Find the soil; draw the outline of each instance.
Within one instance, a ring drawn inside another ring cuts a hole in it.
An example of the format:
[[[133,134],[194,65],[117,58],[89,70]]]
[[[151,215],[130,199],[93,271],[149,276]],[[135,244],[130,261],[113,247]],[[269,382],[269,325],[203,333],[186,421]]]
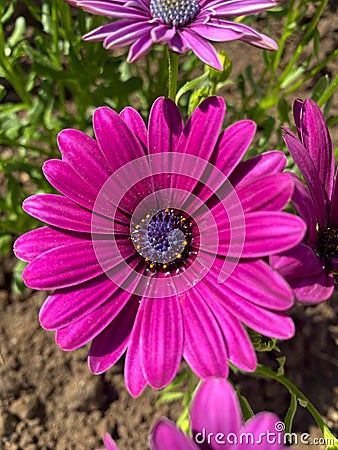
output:
[[[158,393],[148,388],[139,398],[133,399],[126,390],[123,378],[123,361],[103,375],[95,376],[90,373],[86,362],[88,347],[68,353],[62,351],[55,345],[53,333],[42,330],[38,321],[38,312],[46,296],[45,292],[37,292],[27,289],[19,296],[10,289],[15,259],[11,254],[1,260],[0,283],[0,449],[17,450],[90,450],[102,446],[102,434],[107,431],[111,433],[121,450],[143,450],[147,448],[148,432],[151,425],[157,417],[164,416],[176,420],[183,409],[179,402],[157,406]],[[259,355],[260,360],[273,368],[277,368],[276,358],[287,354],[286,375],[316,406],[329,426],[338,436],[338,297],[334,296],[327,303],[313,307],[296,306],[291,313],[297,328],[296,336],[290,341],[279,343],[280,352],[263,353]],[[276,382],[254,379],[248,376],[232,376],[232,381],[248,399],[254,411],[271,410],[283,418],[290,402],[288,391]],[[338,46],[337,21],[331,20],[337,12],[336,0],[332,0],[319,28],[322,38],[320,43],[321,59]],[[235,75],[241,73],[250,58],[253,66],[261,63],[261,51],[243,44],[234,42],[227,45],[227,51],[236,58]],[[320,436],[312,418],[305,409],[300,406],[295,417],[294,430],[299,433],[310,433],[310,440]],[[332,63],[320,74],[328,73],[331,80],[338,72],[338,61]],[[313,81],[294,97],[308,98]],[[331,130],[334,143],[338,147],[338,130],[336,126]],[[230,88],[224,93],[235,100],[237,94]],[[333,104],[332,113],[337,114],[338,108],[337,94]],[[292,44],[284,55],[285,61],[293,51]],[[312,445],[313,449],[324,449],[323,445]],[[305,450],[309,447],[298,445]]]

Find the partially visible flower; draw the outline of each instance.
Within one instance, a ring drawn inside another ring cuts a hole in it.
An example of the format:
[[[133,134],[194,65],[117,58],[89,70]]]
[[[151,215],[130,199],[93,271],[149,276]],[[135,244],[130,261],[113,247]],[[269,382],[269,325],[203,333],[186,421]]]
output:
[[[295,187],[292,200],[298,212],[307,224],[307,233],[303,242],[292,249],[270,258],[272,266],[284,276],[294,291],[299,302],[318,303],[327,300],[331,295],[334,289],[334,275],[338,270],[338,190],[337,175],[334,179],[334,153],[330,135],[323,116],[319,108],[313,100],[297,100],[294,104],[294,116],[297,129],[298,137],[288,129],[284,128],[284,139],[289,151],[305,180],[307,187],[296,177],[294,177]]]
[[[257,363],[252,344],[242,323],[266,336],[282,339],[293,337],[295,325],[285,312],[293,305],[293,294],[284,279],[265,262],[265,258],[293,247],[303,240],[306,228],[302,219],[282,211],[291,198],[293,185],[289,175],[281,173],[287,160],[282,152],[270,152],[240,163],[251,142],[256,128],[254,122],[247,120],[239,121],[222,131],[225,112],[225,102],[219,97],[210,97],[199,105],[185,125],[177,106],[169,99],[159,98],[151,108],[148,129],[139,114],[132,108],[127,108],[119,114],[107,107],[96,109],[93,120],[96,140],[76,130],[63,130],[57,138],[63,160],[48,160],[43,167],[46,178],[63,195],[39,194],[26,199],[23,206],[25,211],[50,225],[24,234],[15,243],[16,255],[29,263],[23,274],[24,282],[33,289],[54,290],[41,308],[40,319],[43,328],[56,331],[56,342],[64,350],[74,350],[92,341],[89,353],[89,368],[97,374],[108,370],[126,351],[125,376],[127,388],[132,395],[138,396],[147,384],[158,390],[173,381],[183,357],[199,377],[228,376],[228,359],[243,370],[253,371]]]
[[[119,450],[114,441],[109,433],[105,433],[103,437],[103,441],[105,446],[104,448],[98,449],[96,450]]]
[[[193,437],[189,437],[179,430],[173,422],[164,418],[157,421],[151,432],[151,450],[197,450],[201,449],[216,450],[248,450],[252,449],[277,450],[286,450],[291,448],[285,446],[284,426],[277,416],[269,412],[262,412],[251,418],[247,423],[243,423],[239,401],[231,385],[227,380],[220,378],[210,378],[205,380],[195,395],[191,409],[191,425]]]
[[[122,19],[99,27],[83,37],[87,41],[103,41],[105,48],[110,49],[124,47],[132,44],[127,61],[132,62],[137,60],[149,52],[150,48],[155,44],[167,44],[170,50],[179,54],[184,54],[190,49],[205,63],[219,70],[223,68],[216,51],[209,41],[220,42],[235,40],[240,40],[264,49],[277,50],[277,44],[267,36],[257,32],[248,26],[228,20],[235,17],[253,14],[260,12],[277,5],[280,0],[159,0],[66,0],[72,5],[94,14],[102,15],[115,19]]]

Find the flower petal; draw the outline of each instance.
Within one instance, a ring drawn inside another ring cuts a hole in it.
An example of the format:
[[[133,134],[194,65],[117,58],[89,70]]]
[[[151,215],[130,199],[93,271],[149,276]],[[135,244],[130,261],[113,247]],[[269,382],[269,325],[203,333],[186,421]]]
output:
[[[275,174],[281,172],[285,168],[287,160],[285,154],[276,150],[271,152],[268,152],[249,159],[239,164],[231,175],[229,179],[232,185],[236,188],[243,185],[251,183],[254,179],[265,176]]]
[[[125,363],[124,374],[126,386],[130,394],[134,397],[139,396],[147,384],[141,365],[141,355],[140,338],[143,315],[144,307],[144,302],[141,300],[129,341]]]
[[[289,283],[295,294],[297,301],[308,304],[317,304],[328,300],[332,296],[335,287],[334,283],[334,279],[332,274],[327,274],[324,270],[320,273],[311,277],[290,279]]]
[[[94,230],[91,223],[93,216],[91,212],[79,206],[64,196],[52,194],[37,194],[26,199],[23,203],[23,208],[25,212],[42,221],[62,229],[87,233],[96,232],[94,233],[111,234],[117,231],[116,224],[109,220],[98,216],[95,219],[95,225]],[[124,225],[120,227],[123,234],[127,231]]]
[[[273,450],[286,450],[291,447],[284,446],[284,432],[280,430],[281,421],[275,414],[268,412],[260,412],[248,421],[242,429],[241,432],[248,437],[248,442],[244,440],[243,444],[239,443],[235,446],[235,450],[247,450],[248,448],[252,449],[267,448]],[[270,439],[269,436],[273,436],[273,439]]]
[[[262,307],[246,300],[246,299],[230,289],[227,284],[227,280],[225,283],[219,283],[213,274],[208,274],[197,286],[200,294],[203,298],[208,299],[208,304],[212,311],[216,307],[214,303],[218,302],[228,311],[238,319],[245,325],[266,336],[282,339],[288,339],[294,335],[294,325],[291,319],[285,314],[268,309]],[[276,295],[276,302],[279,303],[278,297]],[[270,307],[273,309],[273,302]]]
[[[73,243],[92,239],[91,234],[79,233],[60,230],[49,227],[42,227],[26,233],[18,238],[14,244],[14,252],[16,257],[30,263],[32,261],[41,254],[46,252],[54,248]]]
[[[124,307],[114,319],[99,335],[94,338],[89,351],[88,362],[90,370],[95,374],[99,374],[104,372],[114,365],[124,352],[127,347],[137,311],[139,306],[139,297],[131,297]]]
[[[328,208],[328,198],[326,193],[320,180],[313,162],[307,150],[298,139],[290,130],[283,128],[284,131],[283,138],[287,146],[290,153],[302,174],[310,190],[316,210],[319,225],[324,228],[326,225],[326,208]]]
[[[202,383],[193,400],[191,411],[191,424],[195,442],[201,445],[202,449],[212,448],[214,450],[219,450],[231,447],[227,445],[223,445],[227,442],[227,437],[234,434],[238,436],[242,423],[242,419],[239,402],[232,386],[226,379],[220,378],[209,378]],[[210,448],[206,440],[206,435],[211,437]],[[221,443],[215,439],[216,436],[225,440]],[[223,438],[218,434],[223,434]]]
[[[43,305],[40,311],[39,318],[42,327],[48,330],[52,330],[64,327],[86,316],[102,304],[116,292],[118,286],[104,274],[87,281],[82,284],[69,287],[57,290],[49,296]]]
[[[125,123],[115,111],[107,107],[100,107],[95,110],[93,117],[93,125],[98,144],[114,172],[122,166],[135,159],[144,156],[144,152],[134,133],[129,129]]]
[[[209,376],[216,376],[227,377],[228,373],[227,355],[225,343],[219,325],[211,311],[200,294],[198,289],[194,289],[180,294],[180,300],[182,309],[184,325],[184,334],[185,338],[184,345],[184,358],[196,374],[201,378],[205,378]]]
[[[58,146],[62,155],[62,160],[68,163],[81,178],[95,189],[99,191],[102,186],[112,173],[110,168],[96,141],[94,139],[82,132],[74,129],[65,129],[59,133],[57,138]],[[92,170],[88,171],[89,166]]]
[[[300,128],[302,141],[304,146],[308,151],[319,178],[326,192],[328,198],[331,199],[334,175],[334,153],[331,138],[321,110],[313,100],[306,100],[303,104],[300,121],[301,121],[301,126]]]
[[[230,257],[254,258],[266,256],[287,250],[298,244],[304,238],[306,227],[302,219],[292,214],[275,211],[258,211],[245,214],[245,222],[243,225],[243,217],[239,216],[232,219],[230,224],[225,221],[218,229],[218,236],[219,240],[218,247],[218,254]],[[245,241],[243,246],[242,240],[237,238],[239,230],[243,228],[244,224]],[[236,236],[234,237],[231,241],[231,236]]]
[[[151,450],[166,450],[170,449],[181,450],[198,450],[199,448],[189,437],[182,432],[182,430],[178,429],[174,423],[169,420],[165,418],[161,418],[156,422],[151,431],[150,440],[150,446]]]
[[[78,242],[64,246],[55,248],[39,256],[26,267],[23,273],[23,278],[27,286],[36,289],[58,289],[75,285],[100,275],[103,273],[103,269],[108,270],[117,266],[120,262],[133,255],[135,251],[131,243],[126,239],[124,244],[119,246],[119,249],[109,241],[96,241],[94,247],[92,242]]]
[[[258,13],[278,5],[279,0],[234,0],[226,1],[212,0],[207,3],[206,7],[211,8],[215,11],[217,15],[221,15],[229,17],[237,17],[243,15],[249,15]]]
[[[181,308],[176,296],[168,298],[143,298],[144,306],[144,316],[142,322],[141,334],[140,338],[142,343],[141,350],[141,363],[143,367],[143,371],[148,383],[155,389],[160,389],[169,384],[173,379],[177,373],[182,358],[183,348],[183,326]]]
[[[151,37],[150,31],[148,29],[148,32],[141,37],[131,46],[128,55],[127,60],[128,64],[136,61],[142,57],[147,54],[153,45],[154,44]]]
[[[212,311],[220,327],[224,337],[228,353],[228,359],[237,367],[242,370],[250,372],[255,371],[257,364],[257,358],[251,341],[246,331],[237,318],[232,315],[225,307],[218,302],[214,302],[212,306]]]
[[[70,351],[79,348],[86,344],[101,333],[120,312],[131,296],[129,292],[118,290],[112,299],[110,299],[86,316],[79,320],[61,329],[58,329],[56,333],[56,342],[62,350]]]
[[[205,39],[198,34],[188,28],[184,28],[181,32],[182,36],[184,37],[184,41],[189,47],[196,55],[200,59],[205,63],[210,66],[218,70],[222,71],[223,67],[216,51],[212,45]]]
[[[133,131],[140,141],[146,146],[147,144],[147,134],[148,134],[146,126],[142,117],[134,108],[130,107],[126,107],[119,113],[120,117],[131,131]]]
[[[332,275],[326,273],[325,268],[319,256],[310,247],[302,243],[294,248],[275,256],[270,257],[270,263],[287,281],[295,293],[297,300],[301,302],[313,304],[319,303],[328,299],[332,294],[334,287],[334,283]]]
[[[305,221],[307,225],[306,242],[315,247],[316,247],[318,242],[316,210],[313,201],[312,197],[308,189],[300,179],[293,174],[292,173],[292,177],[294,186],[294,190],[292,198],[292,201],[298,213]]]

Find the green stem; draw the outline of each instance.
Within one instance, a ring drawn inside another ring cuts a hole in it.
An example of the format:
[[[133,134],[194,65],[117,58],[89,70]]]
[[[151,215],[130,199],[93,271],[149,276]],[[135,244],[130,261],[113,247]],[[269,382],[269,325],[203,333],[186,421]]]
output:
[[[317,102],[320,107],[324,105],[331,97],[334,94],[338,87],[338,74],[323,94],[318,100],[318,102]]]
[[[322,433],[324,434],[326,428],[327,428],[322,418],[317,410],[313,404],[309,400],[292,382],[282,375],[279,375],[268,367],[259,364],[255,372],[251,374],[246,372],[244,373],[248,375],[259,376],[265,378],[271,378],[277,381],[281,384],[288,389],[288,391],[296,396],[300,400],[306,402],[306,407],[316,422]]]
[[[179,55],[173,52],[169,51],[168,52],[168,74],[169,82],[168,93],[168,97],[174,101],[176,96],[177,89],[178,67]]]

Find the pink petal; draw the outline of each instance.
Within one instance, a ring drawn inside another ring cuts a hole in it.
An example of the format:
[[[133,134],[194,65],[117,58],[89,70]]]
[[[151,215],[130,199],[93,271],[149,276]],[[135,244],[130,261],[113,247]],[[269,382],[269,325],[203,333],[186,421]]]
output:
[[[268,152],[249,159],[239,164],[231,175],[230,177],[230,181],[233,186],[237,188],[237,187],[251,183],[256,178],[274,174],[281,172],[285,168],[287,160],[283,152],[276,151]]]
[[[328,274],[323,271],[320,274],[309,277],[299,278],[295,278],[289,281],[290,286],[294,291],[296,298],[299,302],[310,304],[317,304],[323,302],[327,300],[332,296],[335,287],[334,283],[334,279],[332,274]]]
[[[184,28],[181,35],[184,35],[184,40],[185,42],[197,56],[200,59],[206,64],[218,70],[222,71],[223,67],[216,51],[212,45],[205,39],[198,34],[188,28]]]
[[[227,441],[228,436],[233,434],[238,435],[242,424],[242,420],[239,403],[236,395],[230,383],[226,379],[220,378],[209,378],[202,383],[193,400],[191,411],[191,423],[195,442],[202,444],[204,436],[204,445],[201,446],[203,449],[206,445],[206,435],[212,438],[210,447],[214,450],[220,450],[229,447],[224,445]],[[222,440],[225,443],[217,443]]]
[[[298,217],[292,214],[281,212],[259,211],[245,214],[245,227],[243,231],[245,238],[244,248],[241,239],[237,238],[241,236],[240,232],[243,227],[243,217],[238,216],[232,219],[230,225],[225,223],[219,226],[218,233],[219,242],[218,245],[218,254],[230,257],[252,258],[266,256],[287,250],[295,246],[303,239],[306,229],[305,223]],[[236,238],[230,241],[231,232]],[[235,236],[234,232],[238,233]]]
[[[74,243],[66,246],[55,248],[39,256],[26,267],[23,274],[23,278],[27,286],[36,289],[58,289],[75,285],[86,281],[103,273],[103,267],[107,270],[116,266],[127,257],[132,256],[135,251],[131,243],[126,239],[123,247],[124,256],[112,245],[111,241],[97,241],[94,248],[92,243],[87,241]],[[98,258],[97,251],[99,251],[99,261]]]
[[[289,317],[282,313],[273,311],[274,306],[273,301],[270,307],[273,310],[267,309],[248,301],[243,297],[233,291],[228,287],[227,282],[223,283],[219,283],[211,273],[198,284],[198,289],[201,296],[207,300],[210,307],[213,311],[214,303],[218,302],[229,312],[244,324],[253,329],[266,336],[273,337],[280,339],[288,339],[294,335],[294,325],[292,321]],[[279,300],[277,295],[275,299],[278,305]]]
[[[281,421],[276,415],[269,412],[259,413],[249,420],[241,430],[242,433],[246,433],[253,440],[249,440],[250,444],[244,443],[235,445],[236,450],[247,450],[248,448],[257,449],[264,448],[274,450],[286,450],[291,447],[284,446],[284,432],[280,430]]]
[[[136,61],[148,53],[151,48],[154,44],[151,38],[151,34],[148,30],[148,33],[144,35],[140,38],[131,46],[128,54],[127,61],[129,63]]]
[[[114,283],[104,274],[95,278],[87,281],[82,284],[57,290],[49,296],[43,305],[40,311],[39,318],[42,327],[48,330],[52,330],[64,327],[86,316],[102,304],[114,294],[119,287]]]
[[[227,355],[226,346],[219,325],[211,311],[203,299],[204,298],[199,292],[198,288],[180,294],[180,300],[183,314],[185,343],[184,344],[184,352],[183,356],[189,365],[200,378],[205,378],[209,376],[218,376],[227,377],[228,373]]]
[[[144,302],[141,300],[139,308],[135,319],[134,324],[129,340],[125,363],[124,374],[126,386],[130,394],[134,397],[138,397],[142,392],[147,384],[141,365],[141,346],[140,338],[144,306]]]
[[[176,296],[169,298],[143,298],[144,306],[144,314],[142,322],[141,334],[140,338],[142,343],[141,352],[141,363],[143,367],[143,371],[148,383],[155,389],[160,389],[169,384],[173,379],[177,373],[182,358],[183,348],[183,328],[181,308]]]
[[[133,131],[140,141],[146,146],[147,144],[147,134],[148,134],[146,126],[142,117],[134,108],[130,107],[126,107],[119,113],[120,117],[131,131]]]
[[[81,319],[61,329],[57,330],[56,335],[56,342],[62,350],[70,351],[81,347],[100,334],[118,315],[130,298],[132,294],[122,290],[118,290],[114,296],[89,314]]]
[[[243,15],[249,15],[258,13],[278,5],[279,0],[234,0],[223,2],[218,1],[220,0],[214,0],[208,2],[206,6],[215,10],[217,15],[223,15],[229,17],[237,17]]]
[[[170,449],[175,450],[198,450],[199,448],[194,442],[179,429],[178,429],[174,423],[169,420],[165,418],[160,418],[155,424],[151,431],[150,442],[150,446],[151,450],[166,450]]]
[[[92,210],[95,204],[99,191],[93,188],[81,178],[77,174],[68,163],[58,160],[49,160],[43,164],[43,172],[46,178],[52,186],[65,196],[79,205]],[[108,216],[109,218],[109,211]]]
[[[98,233],[107,234],[116,233],[115,225],[110,220],[97,216],[95,220],[95,226],[93,230],[92,225],[92,213],[76,204],[72,201],[61,195],[47,194],[37,194],[26,199],[23,203],[23,208],[25,212],[38,219],[51,225],[67,230],[88,233],[94,232]],[[125,227],[123,227],[124,232],[125,234]]]
[[[294,190],[292,198],[292,201],[298,213],[305,221],[307,225],[306,242],[315,247],[317,246],[318,239],[317,228],[317,223],[316,210],[310,193],[307,187],[301,182],[299,178],[292,174],[292,178],[294,185]]]
[[[95,110],[93,118],[93,124],[96,137],[100,148],[114,172],[122,166],[134,159],[144,157],[144,152],[134,133],[129,129],[125,123],[115,111],[107,107],[102,107]]]
[[[56,247],[67,245],[77,242],[81,242],[91,240],[92,236],[89,234],[60,230],[49,227],[42,227],[26,233],[18,238],[14,244],[14,253],[18,258],[28,262],[32,261],[41,254],[46,252]]]
[[[326,210],[328,206],[328,198],[326,193],[324,190],[313,162],[307,150],[298,139],[290,130],[284,129],[284,133],[283,138],[294,160],[302,174],[310,190],[316,210],[318,220],[320,227],[326,227]]]
[[[57,139],[59,148],[62,155],[63,161],[67,162],[82,179],[98,191],[103,185],[112,173],[110,168],[96,141],[86,134],[74,129],[67,129],[60,132]]]
[[[115,318],[99,335],[95,337],[91,345],[89,352],[88,362],[90,370],[95,374],[99,374],[104,372],[114,365],[124,352],[127,347],[139,305],[139,297],[131,297],[124,307]]]
[[[301,126],[300,128],[302,140],[304,146],[308,151],[311,159],[318,174],[319,179],[324,187],[328,198],[331,198],[334,175],[334,152],[329,132],[322,113],[316,103],[312,100],[307,100],[303,103],[303,107],[301,113]]]

